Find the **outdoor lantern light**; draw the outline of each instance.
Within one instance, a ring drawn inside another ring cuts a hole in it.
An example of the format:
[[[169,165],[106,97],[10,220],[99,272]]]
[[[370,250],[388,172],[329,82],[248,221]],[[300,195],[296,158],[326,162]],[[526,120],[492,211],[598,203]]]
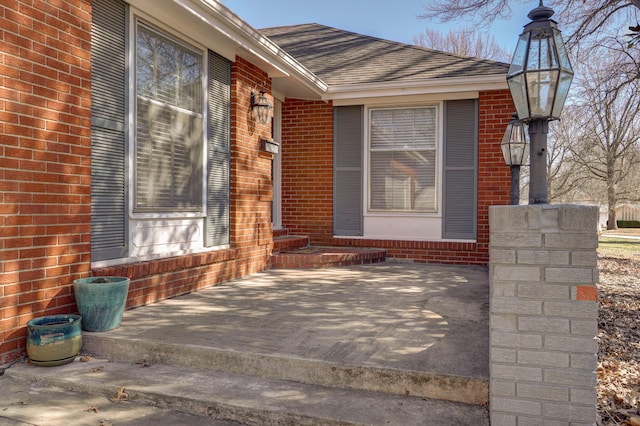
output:
[[[549,18],[555,13],[551,8],[545,7],[541,0],[539,6],[531,11],[527,16],[533,21],[526,25],[519,38],[507,76],[507,82],[520,119],[528,123],[530,139],[530,186],[529,204],[547,203],[547,143],[548,121],[558,119],[568,94],[573,76],[573,72],[566,49],[556,22]]]
[[[259,96],[256,96],[253,92],[251,95],[251,106],[253,117],[255,122],[259,124],[267,124],[271,117],[271,111],[273,107],[265,95],[265,91],[261,90]]]
[[[515,205],[519,204],[520,193],[519,188],[519,183],[520,167],[525,165],[528,157],[529,145],[523,122],[517,118],[517,114],[513,113],[514,118],[509,123],[502,140],[501,147],[506,164],[511,167],[511,204]]]

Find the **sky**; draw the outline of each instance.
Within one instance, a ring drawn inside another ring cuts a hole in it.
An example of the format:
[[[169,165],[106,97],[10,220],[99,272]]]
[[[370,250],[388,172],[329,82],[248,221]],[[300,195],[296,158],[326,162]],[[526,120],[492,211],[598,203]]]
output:
[[[269,27],[311,23],[316,23],[362,34],[405,43],[413,44],[413,37],[425,31],[429,27],[434,28],[445,34],[451,29],[470,27],[473,23],[462,20],[445,24],[417,18],[423,11],[423,5],[427,0],[266,0],[219,0],[253,27],[257,29]],[[515,48],[517,39],[523,28],[530,21],[527,17],[527,13],[538,5],[538,0],[533,0],[526,4],[512,3],[512,19],[508,21],[497,21],[488,30],[495,38],[497,43],[511,54]]]

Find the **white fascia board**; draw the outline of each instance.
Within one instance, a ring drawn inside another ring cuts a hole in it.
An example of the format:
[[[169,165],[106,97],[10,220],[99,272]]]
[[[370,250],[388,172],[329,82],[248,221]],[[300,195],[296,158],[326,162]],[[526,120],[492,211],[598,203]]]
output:
[[[296,91],[302,90],[310,97],[318,99],[327,89],[327,85],[320,79],[269,39],[256,30],[225,6],[214,0],[173,0],[162,3],[160,8],[157,0],[126,0],[134,7],[149,16],[178,30],[199,43],[207,47],[231,61],[235,61],[238,55],[257,65],[272,77],[282,79],[296,87]]]
[[[396,95],[373,97],[340,99],[331,101],[333,106],[365,105],[371,107],[397,105],[425,105],[425,103],[437,103],[446,100],[479,99],[479,91],[468,91],[466,92],[421,94],[413,95]]]
[[[505,74],[499,74],[474,77],[436,78],[404,82],[394,82],[338,85],[330,85],[322,100],[343,101],[356,98],[360,99],[417,95],[450,94],[465,92],[477,92],[487,90],[499,90],[508,88]]]

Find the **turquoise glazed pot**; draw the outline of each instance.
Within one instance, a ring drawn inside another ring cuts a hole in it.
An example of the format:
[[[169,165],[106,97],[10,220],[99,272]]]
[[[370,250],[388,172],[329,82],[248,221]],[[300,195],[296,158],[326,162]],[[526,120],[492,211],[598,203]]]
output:
[[[27,353],[32,364],[40,366],[56,366],[66,364],[72,362],[80,351],[82,346],[81,319],[80,315],[52,315],[36,318],[28,321],[27,326],[28,331],[27,340]]]
[[[87,331],[107,331],[119,327],[122,319],[129,287],[130,279],[125,277],[104,276],[106,277],[94,277],[78,279],[74,281],[74,289],[77,306],[82,318],[82,328]]]

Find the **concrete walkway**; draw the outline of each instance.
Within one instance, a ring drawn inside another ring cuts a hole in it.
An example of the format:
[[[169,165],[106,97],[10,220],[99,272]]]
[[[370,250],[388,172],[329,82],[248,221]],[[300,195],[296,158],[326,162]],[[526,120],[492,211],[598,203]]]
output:
[[[335,370],[351,379],[359,374],[368,382],[383,376],[395,383],[407,378],[403,386],[421,376],[428,387],[440,382],[432,376],[450,377],[448,394],[465,393],[456,389],[455,378],[468,378],[484,387],[479,400],[466,402],[480,405],[487,398],[489,373],[488,276],[485,268],[387,262],[387,263],[315,270],[271,270],[199,292],[126,312],[121,327],[106,333],[84,333],[85,350],[102,349],[97,353],[118,359],[118,353],[133,357],[145,357],[151,363],[168,361],[160,358],[152,359],[155,348],[170,348],[172,363],[190,368],[206,368],[207,356],[214,353],[216,368],[220,368],[222,355],[213,352],[221,350],[246,356],[229,358],[229,372],[246,374],[255,373],[247,370],[269,358],[288,360],[284,370],[307,371],[324,385],[335,386],[325,381]],[[56,412],[56,423],[38,421],[47,410],[40,406],[21,405],[8,384],[26,386],[24,382],[8,382],[42,372],[40,376],[74,376],[74,390],[84,380],[98,379],[99,373],[87,373],[88,367],[77,361],[66,366],[49,368],[15,365],[0,380],[0,422],[12,419],[29,424],[84,424],[80,418],[97,418],[94,413],[69,410],[67,416],[56,407],[69,403],[78,407],[87,403],[74,403],[71,392],[57,391],[51,410]],[[127,402],[111,410],[121,417],[141,407]],[[155,379],[148,374],[162,374],[162,367],[143,369],[149,381],[167,382],[167,373]],[[140,374],[140,366],[133,363],[122,365],[124,375]],[[405,395],[404,386],[397,390],[386,388],[394,384],[382,384],[390,403],[393,394]],[[370,413],[369,425],[374,423],[375,413],[364,404],[361,411]],[[436,409],[416,405],[416,410],[435,413]],[[368,390],[372,389],[348,382],[347,387]],[[278,379],[291,380],[284,371]],[[186,417],[175,424],[190,424]],[[398,372],[399,376],[388,376],[389,372]],[[408,409],[409,400],[400,403]],[[355,400],[342,399],[349,405]],[[50,383],[63,383],[52,378]],[[181,415],[175,411],[166,415]],[[265,406],[274,401],[264,401]]]

